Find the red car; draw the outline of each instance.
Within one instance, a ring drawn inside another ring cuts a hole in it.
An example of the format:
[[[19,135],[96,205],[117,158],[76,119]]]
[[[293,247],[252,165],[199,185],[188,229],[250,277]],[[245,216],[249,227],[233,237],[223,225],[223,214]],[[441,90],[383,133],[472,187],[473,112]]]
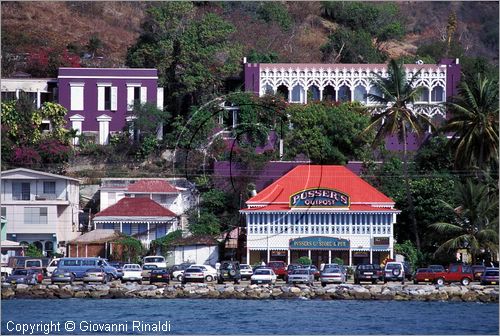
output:
[[[428,282],[432,283],[436,280],[435,273],[431,268],[418,268],[416,272],[415,273],[413,280],[414,284],[418,284],[420,282]]]
[[[278,278],[285,279],[285,278],[287,275],[287,266],[285,262],[283,261],[271,261],[267,263],[267,267],[270,267],[274,272],[277,276]]]

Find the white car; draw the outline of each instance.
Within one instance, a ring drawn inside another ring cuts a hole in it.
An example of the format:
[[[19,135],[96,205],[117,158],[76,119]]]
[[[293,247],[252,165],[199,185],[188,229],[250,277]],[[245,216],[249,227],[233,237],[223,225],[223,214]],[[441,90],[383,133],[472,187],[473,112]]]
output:
[[[58,264],[60,258],[55,258],[51,260],[46,269],[47,277],[51,277],[52,274],[56,268],[57,268]]]
[[[240,269],[241,279],[244,280],[249,280],[253,274],[253,271],[250,265],[246,264],[240,264]]]
[[[167,265],[165,257],[161,256],[147,256],[143,258],[143,264],[153,264],[157,266],[157,268],[161,268],[166,269],[167,267]]]
[[[178,281],[182,281],[183,276],[184,274],[184,270],[177,270],[173,272],[171,277],[172,279],[176,279]]]
[[[251,284],[274,284],[276,281],[277,277],[273,270],[269,268],[259,268],[257,269],[256,269],[251,277]]]
[[[122,268],[123,275],[121,280],[123,281],[121,282],[132,281],[137,281],[141,283],[142,281],[142,269],[140,265],[136,264],[125,264]]]
[[[202,270],[206,281],[210,282],[217,278],[217,270],[211,266],[209,265],[200,265],[194,264],[190,266],[187,268],[198,268]]]

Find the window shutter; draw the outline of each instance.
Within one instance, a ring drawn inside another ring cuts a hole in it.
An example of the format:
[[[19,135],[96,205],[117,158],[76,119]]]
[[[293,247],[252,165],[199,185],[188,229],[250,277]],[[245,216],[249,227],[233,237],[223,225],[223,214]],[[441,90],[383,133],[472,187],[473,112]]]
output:
[[[141,103],[143,103],[147,102],[147,87],[141,87]]]
[[[98,86],[98,110],[100,111],[104,111],[105,109],[105,87],[103,86]]]
[[[117,109],[117,87],[113,86],[112,88],[111,86],[111,109],[112,111],[116,111]]]
[[[132,111],[132,109],[134,101],[134,87],[130,86],[128,86],[127,89],[127,111]]]

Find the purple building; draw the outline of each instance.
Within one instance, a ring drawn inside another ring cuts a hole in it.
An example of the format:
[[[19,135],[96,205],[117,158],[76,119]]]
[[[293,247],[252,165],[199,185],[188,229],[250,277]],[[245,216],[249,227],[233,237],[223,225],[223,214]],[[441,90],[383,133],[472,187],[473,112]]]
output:
[[[133,118],[126,113],[132,110],[133,103],[137,101],[143,103],[148,102],[156,104],[158,108],[163,109],[163,88],[158,88],[158,75],[156,69],[112,68],[59,68],[58,80],[59,98],[59,103],[68,110],[67,119],[69,128],[75,129],[79,133],[92,134],[98,137],[98,144],[107,144],[109,140],[109,134],[121,131],[129,124],[133,122]],[[161,137],[162,131],[162,125],[158,126],[158,136]],[[74,139],[74,144],[78,144],[78,138]]]

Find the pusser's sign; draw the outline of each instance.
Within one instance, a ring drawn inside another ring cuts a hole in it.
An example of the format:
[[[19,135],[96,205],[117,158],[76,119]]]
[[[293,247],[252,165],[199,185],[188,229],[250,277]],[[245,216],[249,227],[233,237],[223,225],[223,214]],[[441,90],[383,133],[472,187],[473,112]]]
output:
[[[307,250],[314,249],[321,249],[325,250],[330,249],[349,249],[350,245],[350,241],[346,239],[337,238],[333,237],[301,237],[303,238],[291,239],[289,243],[289,249],[303,249]]]
[[[290,196],[290,207],[305,207],[310,208],[337,207],[349,207],[350,203],[350,199],[348,195],[343,193],[336,190],[324,188],[313,188],[300,191]]]

